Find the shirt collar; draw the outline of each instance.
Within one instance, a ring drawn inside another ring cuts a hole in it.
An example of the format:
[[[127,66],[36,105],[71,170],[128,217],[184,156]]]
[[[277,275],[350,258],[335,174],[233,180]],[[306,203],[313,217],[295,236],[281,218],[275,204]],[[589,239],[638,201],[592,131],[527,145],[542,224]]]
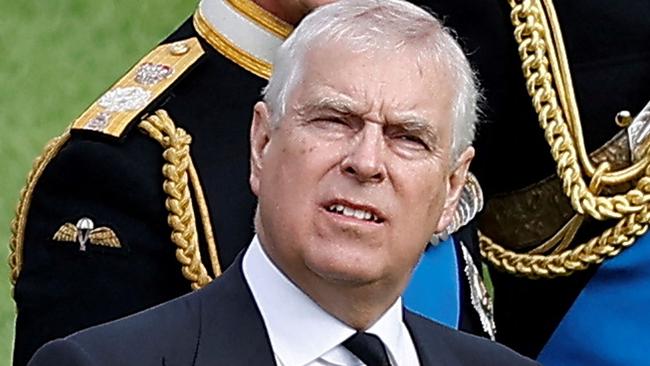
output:
[[[357,331],[326,312],[288,279],[274,264],[265,253],[256,235],[245,254],[243,260],[243,272],[264,321],[273,350],[284,365],[305,365],[315,360],[336,347]],[[404,342],[411,342],[410,336],[404,325],[401,299],[398,299],[376,323],[366,331],[376,335],[384,342],[394,361],[403,360]]]
[[[404,360],[404,354],[406,342],[412,342],[403,322],[403,312],[401,298],[400,297],[366,332],[378,336],[382,341],[391,355],[393,360],[399,365],[401,360]]]

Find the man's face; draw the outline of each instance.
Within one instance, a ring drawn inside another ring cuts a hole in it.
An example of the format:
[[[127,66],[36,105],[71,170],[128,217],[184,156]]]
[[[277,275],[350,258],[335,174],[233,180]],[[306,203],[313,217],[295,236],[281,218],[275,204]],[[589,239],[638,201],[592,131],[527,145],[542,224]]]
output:
[[[308,52],[301,79],[290,94],[287,111],[277,128],[270,127],[268,112],[264,103],[257,104],[252,129],[252,162],[251,187],[259,199],[259,235],[268,254],[287,275],[300,285],[316,278],[332,282],[364,285],[380,282],[405,286],[411,271],[432,234],[445,228],[451,218],[467,167],[473,155],[471,147],[462,156],[458,168],[451,160],[453,94],[448,79],[432,65],[416,65],[413,51],[379,52],[373,55],[356,54],[344,48],[330,45]]]

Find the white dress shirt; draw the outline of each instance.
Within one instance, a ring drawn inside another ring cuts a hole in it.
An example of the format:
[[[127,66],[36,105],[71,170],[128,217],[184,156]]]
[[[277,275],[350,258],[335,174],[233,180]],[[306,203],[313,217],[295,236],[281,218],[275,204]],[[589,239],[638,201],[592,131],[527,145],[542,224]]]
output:
[[[363,365],[362,361],[340,344],[357,332],[325,311],[298,288],[278,269],[265,253],[256,235],[243,257],[243,272],[263,319],[277,363],[283,366],[352,366]],[[402,305],[400,297],[366,332],[377,335],[385,344],[392,366],[419,366],[416,349],[410,334],[403,321]]]

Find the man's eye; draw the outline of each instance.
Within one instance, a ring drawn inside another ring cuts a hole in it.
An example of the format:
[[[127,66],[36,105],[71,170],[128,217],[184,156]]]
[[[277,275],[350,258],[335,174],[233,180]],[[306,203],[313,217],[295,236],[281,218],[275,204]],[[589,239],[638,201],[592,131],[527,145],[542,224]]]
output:
[[[335,124],[338,124],[347,125],[347,123],[344,119],[337,117],[326,117],[322,119],[324,120],[323,121]]]
[[[407,135],[398,135],[393,138],[402,146],[412,149],[430,150],[428,146],[420,137],[414,135],[410,135],[406,134]]]
[[[319,117],[314,119],[313,119],[312,123],[314,123],[324,128],[339,128],[343,127],[348,126],[348,124],[346,120],[339,117]]]

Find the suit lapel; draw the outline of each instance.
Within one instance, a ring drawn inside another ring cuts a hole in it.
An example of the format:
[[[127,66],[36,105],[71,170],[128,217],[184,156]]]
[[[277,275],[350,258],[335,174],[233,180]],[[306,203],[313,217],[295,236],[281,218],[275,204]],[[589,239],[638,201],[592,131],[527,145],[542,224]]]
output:
[[[275,359],[263,320],[243,275],[242,266],[242,255],[240,254],[231,267],[220,277],[214,280],[211,284],[201,291],[201,326],[194,366],[225,365],[275,365]]]
[[[194,365],[199,366],[224,365],[276,365],[275,358],[263,320],[244,277],[242,269],[242,255],[240,254],[231,267],[204,289],[200,290],[201,317],[199,335]],[[407,310],[404,310],[404,321],[413,339],[421,366],[458,365],[458,361],[451,353],[443,338],[443,332],[439,331],[439,326]]]
[[[405,309],[404,312],[404,321],[410,333],[416,348],[421,366],[435,366],[442,365],[449,366],[458,365],[458,360],[452,356],[443,338],[442,332],[438,332],[434,324],[427,320]]]

